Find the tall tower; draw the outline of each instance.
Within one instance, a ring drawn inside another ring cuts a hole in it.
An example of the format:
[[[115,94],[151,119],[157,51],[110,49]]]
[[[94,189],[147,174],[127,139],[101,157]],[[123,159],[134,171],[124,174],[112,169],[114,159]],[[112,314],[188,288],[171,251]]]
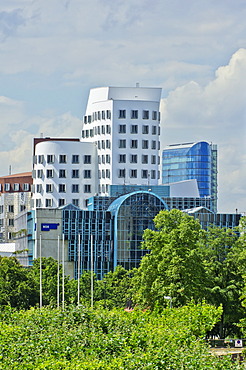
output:
[[[126,87],[104,87],[92,89],[90,92],[85,115],[81,141],[86,142],[92,142],[96,144],[98,157],[98,193],[101,195],[108,195],[110,185],[157,185],[159,177],[159,169],[160,160],[159,155],[160,144],[159,140],[160,132],[160,118],[159,107],[161,95],[161,88],[143,88],[138,86],[132,88]]]
[[[201,198],[210,198],[211,202],[210,202],[212,210],[215,212],[217,211],[217,146],[206,142],[203,141],[195,143],[186,143],[169,145],[163,150],[162,157],[162,183],[165,184],[192,179],[196,179],[197,181],[199,192]]]

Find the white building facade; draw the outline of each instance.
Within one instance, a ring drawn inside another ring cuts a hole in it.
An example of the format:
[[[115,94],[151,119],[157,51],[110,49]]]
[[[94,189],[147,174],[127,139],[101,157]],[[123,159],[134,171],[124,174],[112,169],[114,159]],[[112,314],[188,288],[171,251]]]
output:
[[[33,178],[33,204],[34,208],[56,208],[71,203],[83,209],[87,208],[87,199],[95,195],[96,191],[97,177],[98,172],[97,167],[97,161],[96,148],[95,144],[82,142],[78,139],[53,139],[46,138],[42,141],[41,139],[35,146]]]
[[[160,143],[159,139],[160,135],[160,116],[159,109],[161,94],[161,88],[144,88],[138,86],[131,88],[123,87],[105,87],[92,89],[89,96],[82,133],[82,141],[95,143],[97,147],[98,163],[98,193],[101,195],[108,195],[108,191],[109,185],[157,185],[160,177],[159,170],[160,159],[159,155]]]

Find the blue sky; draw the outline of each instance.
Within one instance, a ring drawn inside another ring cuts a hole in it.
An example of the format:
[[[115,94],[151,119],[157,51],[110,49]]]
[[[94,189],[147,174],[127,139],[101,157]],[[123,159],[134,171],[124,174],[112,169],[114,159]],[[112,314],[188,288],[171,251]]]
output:
[[[136,81],[142,86],[155,86],[163,88],[162,115],[162,145],[190,141],[205,140],[218,144],[219,156],[219,208],[220,212],[246,211],[246,107],[246,7],[245,0],[172,0],[127,0],[2,0],[0,6],[0,106],[1,122],[0,153],[0,175],[8,174],[10,164],[13,172],[31,171],[32,149],[32,138],[42,133],[46,136],[80,136],[81,121],[90,88],[98,86],[135,86]]]

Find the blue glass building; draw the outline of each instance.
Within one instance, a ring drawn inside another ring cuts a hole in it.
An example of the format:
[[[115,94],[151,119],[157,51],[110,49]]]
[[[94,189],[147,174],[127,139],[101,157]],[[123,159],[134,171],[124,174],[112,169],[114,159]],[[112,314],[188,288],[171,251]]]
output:
[[[210,143],[202,141],[195,143],[189,143],[170,145],[163,150],[162,157],[162,184],[168,184],[185,180],[196,179],[197,181],[199,192],[201,198],[211,198],[211,208],[213,212],[217,212],[217,149],[216,145],[208,144]]]

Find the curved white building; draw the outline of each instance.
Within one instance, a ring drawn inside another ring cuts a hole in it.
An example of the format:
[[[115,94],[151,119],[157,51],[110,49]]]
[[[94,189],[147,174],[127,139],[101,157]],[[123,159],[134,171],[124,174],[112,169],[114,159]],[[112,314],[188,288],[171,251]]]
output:
[[[161,88],[144,88],[137,86],[132,88],[124,87],[104,87],[92,89],[89,96],[82,133],[82,140],[88,142],[94,142],[97,146],[99,176],[98,193],[102,195],[107,195],[109,185],[157,185],[160,177],[159,172],[159,167],[160,161],[159,154],[160,144],[159,140],[160,132],[160,118],[159,107],[161,95]]]
[[[77,139],[54,139],[46,138],[44,139],[35,139],[38,141],[35,145],[34,167],[33,176],[33,193],[34,207],[55,208],[71,203],[83,209],[87,207],[87,199],[95,195],[97,180],[97,175],[96,146],[91,143],[84,143]]]

